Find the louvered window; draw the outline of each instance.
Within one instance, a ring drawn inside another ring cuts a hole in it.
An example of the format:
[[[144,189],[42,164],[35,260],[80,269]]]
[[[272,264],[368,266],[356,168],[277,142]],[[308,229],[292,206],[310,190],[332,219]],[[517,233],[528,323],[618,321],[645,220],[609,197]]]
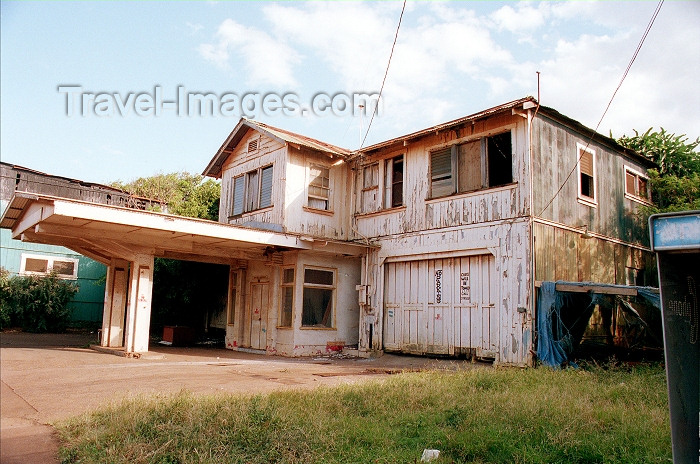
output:
[[[579,147],[579,198],[585,201],[594,203],[596,202],[595,181],[595,175],[594,156],[593,152],[588,150],[583,147]]]
[[[629,168],[625,167],[625,195],[631,199],[642,200],[646,202],[650,201],[650,192],[648,186],[648,180],[644,175]]]
[[[255,152],[258,148],[258,140],[253,140],[249,142],[247,148],[247,152],[250,153]]]
[[[431,197],[434,198],[449,195],[455,193],[454,179],[452,166],[453,164],[453,153],[456,147],[449,147],[431,153]]]
[[[250,171],[234,178],[233,183],[231,205],[231,216],[238,216],[244,213],[267,207],[272,206],[273,165]]]

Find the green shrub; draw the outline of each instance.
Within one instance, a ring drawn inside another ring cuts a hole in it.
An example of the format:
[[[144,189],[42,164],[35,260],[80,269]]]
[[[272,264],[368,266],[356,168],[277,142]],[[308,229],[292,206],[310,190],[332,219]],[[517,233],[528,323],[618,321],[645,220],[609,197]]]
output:
[[[70,319],[70,311],[68,304],[78,290],[78,284],[60,279],[54,274],[47,276],[17,276],[9,277],[9,273],[4,270],[0,275],[0,328],[17,326],[28,332],[64,332]]]

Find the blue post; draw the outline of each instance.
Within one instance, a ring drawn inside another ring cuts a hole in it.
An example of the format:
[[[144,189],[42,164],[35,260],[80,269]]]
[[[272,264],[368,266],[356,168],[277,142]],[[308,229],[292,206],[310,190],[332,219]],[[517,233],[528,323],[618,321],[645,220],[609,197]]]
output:
[[[700,455],[699,434],[699,412],[700,397],[699,356],[700,344],[698,340],[698,291],[700,287],[700,211],[683,212],[652,215],[649,220],[652,249],[657,257],[664,336],[664,347],[671,425],[673,459],[674,464],[687,463],[697,463]]]

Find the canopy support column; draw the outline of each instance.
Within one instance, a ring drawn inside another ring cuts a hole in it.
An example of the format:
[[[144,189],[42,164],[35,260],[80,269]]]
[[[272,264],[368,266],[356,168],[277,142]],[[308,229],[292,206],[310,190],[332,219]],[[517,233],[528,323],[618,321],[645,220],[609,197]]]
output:
[[[106,277],[102,330],[100,343],[102,347],[122,347],[124,344],[124,325],[127,301],[127,291],[129,267],[129,262],[121,259],[112,258],[108,266]]]
[[[149,341],[153,279],[154,256],[150,254],[136,254],[131,264],[131,275],[129,291],[129,303],[127,309],[125,336],[125,352],[130,353],[148,352]]]

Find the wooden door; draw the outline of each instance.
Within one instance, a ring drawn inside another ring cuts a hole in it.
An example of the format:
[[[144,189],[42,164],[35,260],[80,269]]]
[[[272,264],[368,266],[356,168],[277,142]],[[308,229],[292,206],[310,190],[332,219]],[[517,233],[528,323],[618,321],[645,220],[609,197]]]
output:
[[[269,302],[269,283],[251,283],[251,290],[250,319],[250,347],[256,349],[265,350],[267,346],[267,318]]]

